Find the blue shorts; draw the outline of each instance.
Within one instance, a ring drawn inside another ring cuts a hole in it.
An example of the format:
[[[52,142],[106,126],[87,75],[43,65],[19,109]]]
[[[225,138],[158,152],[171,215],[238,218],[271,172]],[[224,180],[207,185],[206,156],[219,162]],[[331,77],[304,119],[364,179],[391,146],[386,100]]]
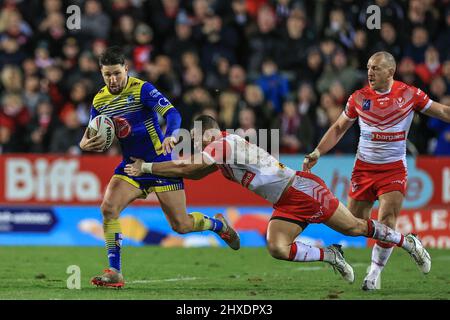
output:
[[[145,197],[150,193],[155,192],[163,192],[181,190],[185,189],[184,188],[183,178],[173,178],[163,177],[151,174],[144,174],[138,177],[131,177],[124,172],[125,165],[132,162],[128,159],[124,158],[123,160],[115,170],[113,178],[114,177],[124,180],[136,187],[142,190]],[[152,162],[156,162],[171,161],[170,156],[162,156],[162,155],[152,160]]]

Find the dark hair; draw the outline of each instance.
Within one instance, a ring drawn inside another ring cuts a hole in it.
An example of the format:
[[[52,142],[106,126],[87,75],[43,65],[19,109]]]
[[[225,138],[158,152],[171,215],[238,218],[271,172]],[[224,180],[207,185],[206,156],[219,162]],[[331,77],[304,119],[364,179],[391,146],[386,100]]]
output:
[[[104,65],[109,66],[118,64],[123,65],[125,64],[125,56],[121,48],[117,46],[113,46],[108,48],[107,48],[104,53],[102,53],[99,59],[99,61],[100,67]]]
[[[200,121],[202,125],[202,131],[204,132],[205,130],[212,129],[220,129],[219,125],[216,119],[208,115],[200,115],[194,119],[194,123],[196,121]]]

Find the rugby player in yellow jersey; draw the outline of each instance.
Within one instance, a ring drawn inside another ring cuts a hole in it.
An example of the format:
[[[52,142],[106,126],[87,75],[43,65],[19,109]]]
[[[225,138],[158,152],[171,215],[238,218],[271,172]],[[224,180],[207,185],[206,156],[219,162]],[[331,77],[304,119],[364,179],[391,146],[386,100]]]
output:
[[[175,134],[181,123],[180,115],[171,103],[149,82],[128,76],[128,67],[121,49],[117,47],[110,47],[101,56],[99,60],[102,75],[106,85],[95,95],[91,109],[91,119],[100,114],[106,115],[112,119],[116,128],[116,135],[122,148],[123,160],[117,167],[107,187],[101,207],[103,218],[103,227],[109,262],[109,268],[101,275],[92,278],[91,283],[98,286],[121,287],[125,284],[121,270],[121,227],[118,219],[122,210],[135,200],[155,192],[165,215],[173,230],[181,234],[197,231],[210,230],[215,232],[232,248],[236,250],[240,248],[240,240],[238,235],[219,213],[212,218],[197,212],[187,213],[184,187],[182,178],[169,178],[146,174],[139,177],[131,177],[124,172],[125,165],[133,162],[130,158],[139,158],[149,162],[171,161],[171,152],[176,141]],[[79,145],[82,150],[102,153],[105,142],[97,136],[88,137],[87,129]],[[159,125],[157,113],[165,118],[167,125],[164,135]]]

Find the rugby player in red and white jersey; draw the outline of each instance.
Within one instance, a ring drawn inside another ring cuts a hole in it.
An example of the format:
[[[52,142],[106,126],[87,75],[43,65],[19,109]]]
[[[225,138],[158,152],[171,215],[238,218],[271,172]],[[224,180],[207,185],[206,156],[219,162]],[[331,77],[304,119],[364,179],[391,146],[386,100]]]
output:
[[[429,255],[414,235],[403,235],[374,220],[362,220],[353,216],[328,189],[324,182],[318,177],[310,173],[293,170],[285,166],[264,150],[237,135],[221,132],[215,119],[203,114],[195,120],[201,122],[201,129],[195,126],[191,135],[203,137],[198,147],[202,152],[199,161],[181,160],[156,163],[146,163],[136,158],[134,163],[126,166],[125,171],[132,176],[138,176],[146,172],[165,177],[177,176],[194,179],[199,179],[219,169],[225,177],[241,185],[272,203],[274,211],[268,226],[267,237],[268,250],[273,257],[278,259],[301,262],[312,261],[324,261],[330,264],[349,282],[354,282],[354,273],[352,268],[345,260],[340,246],[334,245],[324,248],[309,246],[296,239],[309,223],[323,223],[337,231],[350,236],[364,236],[393,243],[405,249],[412,257],[423,273],[428,273],[432,265]],[[222,191],[218,191],[218,197]]]
[[[391,228],[395,228],[397,218],[401,209],[406,189],[407,176],[406,159],[406,141],[408,133],[415,111],[450,122],[450,107],[434,102],[422,90],[393,79],[397,64],[394,58],[389,52],[376,52],[368,61],[368,86],[354,92],[349,98],[344,112],[328,130],[323,137],[314,151],[305,157],[303,169],[308,172],[317,162],[320,156],[332,149],[358,118],[361,133],[356,158],[351,179],[351,188],[347,207],[358,218],[366,219],[370,217],[374,201],[379,200],[378,220]],[[393,249],[393,245],[382,241],[377,241],[373,248],[370,269],[362,285],[362,290],[371,290],[376,289],[377,280]]]

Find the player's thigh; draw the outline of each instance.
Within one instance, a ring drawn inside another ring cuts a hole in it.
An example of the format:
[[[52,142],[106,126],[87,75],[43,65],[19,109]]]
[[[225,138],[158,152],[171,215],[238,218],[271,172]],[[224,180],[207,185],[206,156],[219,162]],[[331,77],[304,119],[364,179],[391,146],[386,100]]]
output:
[[[277,219],[272,219],[269,223],[267,231],[267,245],[268,249],[272,255],[289,255],[290,247],[297,237],[303,230],[301,226],[295,223],[283,220]]]
[[[107,187],[101,206],[101,211],[105,218],[117,218],[122,210],[129,204],[133,201],[138,198],[142,195],[142,191],[128,182],[116,177],[112,177]]]
[[[329,219],[324,222],[324,224],[336,231],[337,231],[346,235],[354,236],[367,235],[367,221],[356,217],[340,202],[338,207],[334,213]]]
[[[156,194],[160,203],[161,207],[167,218],[172,226],[179,224],[187,223],[189,220],[186,209],[186,198],[184,190],[177,190],[175,191],[157,192]]]
[[[348,203],[347,207],[348,209],[355,217],[363,219],[368,219],[370,218],[373,205],[373,201],[363,200],[356,200],[350,197],[348,197]]]
[[[392,191],[379,196],[379,203],[378,220],[394,229],[396,220],[401,210],[404,196],[400,191]]]

